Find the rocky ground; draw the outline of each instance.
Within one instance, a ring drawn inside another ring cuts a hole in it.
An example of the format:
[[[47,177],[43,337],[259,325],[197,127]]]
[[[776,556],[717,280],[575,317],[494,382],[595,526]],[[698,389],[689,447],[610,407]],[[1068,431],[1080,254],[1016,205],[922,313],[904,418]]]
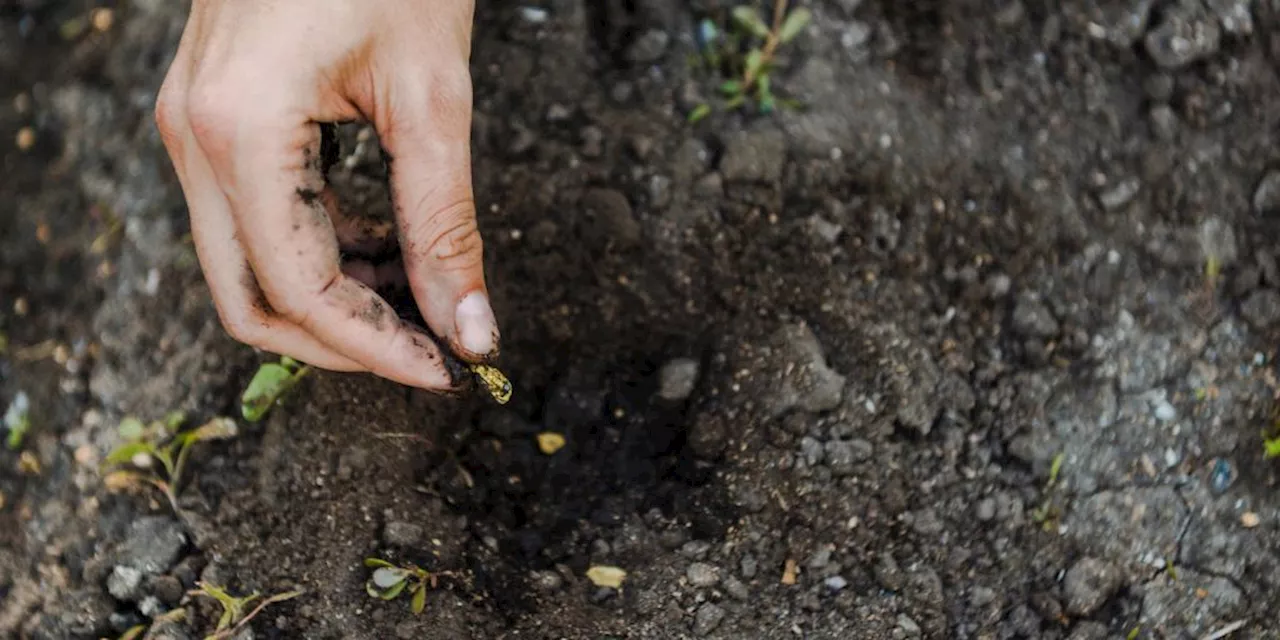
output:
[[[692,125],[685,118],[716,86],[688,65],[698,17],[725,7],[712,0],[480,2],[475,43],[475,187],[514,400],[502,408],[483,398],[443,399],[364,376],[313,373],[262,423],[240,421],[236,439],[196,445],[175,511],[158,492],[107,492],[100,468],[123,418],[239,416],[239,394],[266,355],[235,344],[222,333],[186,236],[185,206],[151,120],[152,101],[183,25],[185,2],[5,0],[0,18],[0,409],[26,403],[31,428],[18,448],[0,450],[0,636],[20,638],[114,638],[142,623],[149,638],[203,638],[219,615],[211,600],[185,595],[200,579],[239,594],[304,591],[260,613],[239,638],[1270,638],[1280,634],[1280,499],[1262,438],[1274,422],[1276,328],[1280,328],[1280,144],[1280,5],[1273,0],[813,1],[814,23],[785,49],[776,83],[807,106],[765,117],[718,112]],[[421,615],[365,593],[370,555],[444,572]],[[333,178],[375,208],[376,147],[353,126]],[[585,576],[594,564],[625,569],[621,590],[597,586]],[[536,443],[539,432],[561,433],[568,444],[549,456]]]

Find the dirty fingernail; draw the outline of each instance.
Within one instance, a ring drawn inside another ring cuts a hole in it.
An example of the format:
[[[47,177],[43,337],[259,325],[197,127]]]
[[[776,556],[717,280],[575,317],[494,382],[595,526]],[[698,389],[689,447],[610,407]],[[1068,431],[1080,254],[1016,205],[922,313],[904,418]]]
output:
[[[474,292],[463,298],[456,310],[456,327],[459,343],[462,348],[476,355],[488,355],[496,348],[495,342],[497,333],[496,322],[487,297],[484,293]]]

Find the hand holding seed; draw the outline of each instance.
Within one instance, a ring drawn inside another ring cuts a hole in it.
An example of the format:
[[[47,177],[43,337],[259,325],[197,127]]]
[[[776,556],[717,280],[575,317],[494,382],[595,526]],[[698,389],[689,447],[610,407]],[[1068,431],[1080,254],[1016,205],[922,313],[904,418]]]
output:
[[[470,175],[471,83],[468,64],[474,3],[468,0],[338,0],[320,5],[302,0],[196,0],[157,101],[156,120],[188,203],[196,250],[223,325],[237,340],[330,370],[371,372],[407,385],[440,391],[455,387],[435,342],[419,328],[404,322],[370,286],[370,271],[341,264],[343,217],[321,174],[320,122],[370,121],[391,159],[389,169],[405,275],[426,323],[461,357],[475,363],[497,354],[498,330],[488,299]]]

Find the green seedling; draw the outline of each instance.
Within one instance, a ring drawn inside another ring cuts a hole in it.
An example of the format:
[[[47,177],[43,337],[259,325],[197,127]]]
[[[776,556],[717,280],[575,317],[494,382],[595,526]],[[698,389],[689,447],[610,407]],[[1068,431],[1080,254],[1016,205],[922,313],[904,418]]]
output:
[[[187,611],[185,608],[179,608],[156,616],[152,621],[153,627],[165,623],[176,623],[181,622],[186,619]],[[138,640],[144,637],[149,625],[141,624],[132,627],[125,631],[117,640]]]
[[[186,431],[179,431],[186,421],[185,413],[172,412],[163,419],[146,425],[134,417],[127,417],[119,424],[119,434],[124,442],[109,453],[104,462],[104,469],[109,470],[103,481],[110,489],[124,489],[150,484],[163,493],[176,513],[180,513],[177,503],[177,495],[190,450],[197,442],[229,439],[237,435],[238,429],[235,422],[229,418],[217,417],[199,427]]]
[[[713,20],[705,19],[699,24],[698,37],[702,47],[701,62],[720,73],[721,79],[718,86],[725,110],[734,110],[752,101],[759,114],[771,114],[779,104],[796,108],[800,106],[796,101],[776,95],[772,78],[776,68],[778,51],[781,46],[795,39],[812,20],[812,12],[806,8],[797,8],[788,12],[788,0],[774,0],[771,25],[763,19],[755,6],[745,4],[734,7],[730,12],[732,28],[722,32]],[[690,122],[696,122],[710,115],[712,108],[710,104],[700,104],[691,111],[687,117]]]
[[[420,614],[425,608],[427,590],[436,588],[438,584],[438,576],[447,574],[429,572],[415,565],[399,566],[378,558],[367,558],[363,561],[366,567],[375,569],[366,583],[366,591],[370,596],[387,601],[396,599],[407,591],[411,596],[411,609],[416,614]]]
[[[1053,502],[1053,492],[1057,485],[1065,455],[1060,452],[1053,458],[1045,488],[1046,498],[1040,506],[1033,510],[1031,516],[1033,521],[1042,526],[1044,530],[1049,531],[1056,527],[1060,512],[1058,508]]]
[[[293,599],[303,594],[303,590],[295,590],[274,595],[260,600],[261,595],[256,591],[247,596],[237,597],[230,595],[225,588],[203,582],[198,582],[199,589],[188,592],[189,595],[209,597],[217,601],[222,606],[222,614],[218,621],[213,634],[206,636],[203,640],[219,640],[236,635],[257,615],[269,605]],[[250,604],[255,601],[259,601],[256,607],[246,613]]]
[[[4,415],[3,422],[6,432],[5,442],[8,449],[14,451],[21,448],[24,439],[31,426],[29,415],[29,401],[27,395],[23,392],[19,391],[11,402]]]
[[[309,372],[310,368],[286,356],[280,358],[279,363],[264,363],[259,368],[241,396],[241,411],[244,418],[251,423],[260,421],[281,398],[291,389]]]

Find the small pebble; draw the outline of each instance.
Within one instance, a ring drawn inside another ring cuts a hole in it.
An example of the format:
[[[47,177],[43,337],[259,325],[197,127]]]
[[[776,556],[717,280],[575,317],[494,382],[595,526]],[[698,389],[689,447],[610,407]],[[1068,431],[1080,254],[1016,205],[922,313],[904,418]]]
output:
[[[837,592],[842,590],[848,585],[847,580],[837,574],[828,578],[824,582],[825,586],[832,592]]]
[[[719,582],[720,574],[719,568],[709,564],[701,562],[695,562],[689,566],[686,573],[686,577],[693,586],[701,588],[713,586]]]
[[[1243,527],[1251,529],[1257,527],[1260,523],[1260,517],[1254,512],[1245,512],[1241,514],[1240,521]]]
[[[25,151],[30,149],[35,144],[36,138],[35,131],[30,127],[23,127],[16,134],[15,144],[20,151]]]
[[[706,636],[716,629],[724,619],[726,614],[724,609],[713,603],[706,603],[701,606],[696,613],[693,628],[695,634],[701,636]]]
[[[1176,410],[1168,401],[1161,401],[1155,409],[1155,415],[1157,419],[1166,422],[1170,421],[1176,418],[1177,414]]]
[[[97,8],[92,12],[91,21],[92,25],[97,31],[104,32],[110,30],[114,23],[114,14],[112,10],[108,8]]]

